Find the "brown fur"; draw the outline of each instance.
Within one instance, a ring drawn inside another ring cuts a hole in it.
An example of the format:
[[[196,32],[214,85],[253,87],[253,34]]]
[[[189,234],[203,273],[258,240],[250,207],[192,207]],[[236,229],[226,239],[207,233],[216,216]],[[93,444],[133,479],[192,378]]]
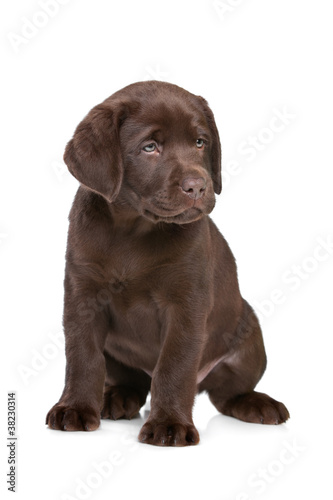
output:
[[[131,418],[137,414],[151,391],[151,412],[139,435],[139,441],[157,445],[185,445],[199,443],[199,436],[192,420],[192,409],[196,392],[207,391],[212,402],[220,412],[248,422],[275,424],[286,421],[289,415],[285,406],[266,395],[253,390],[264,372],[266,357],[259,323],[252,309],[240,295],[234,258],[225,240],[209,217],[221,188],[220,142],[213,115],[205,100],[171,84],[153,81],[134,84],[122,89],[91,110],[77,128],[65,151],[64,159],[70,171],[81,183],[71,209],[66,260],[64,318],[67,363],[65,388],[59,401],[48,413],[46,421],[50,428],[65,430],[94,430],[100,425],[100,418]]]

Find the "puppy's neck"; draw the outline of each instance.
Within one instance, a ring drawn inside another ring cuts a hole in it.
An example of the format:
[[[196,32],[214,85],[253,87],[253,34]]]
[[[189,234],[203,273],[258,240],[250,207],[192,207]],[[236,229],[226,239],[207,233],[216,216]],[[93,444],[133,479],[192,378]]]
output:
[[[148,233],[156,229],[156,225],[143,216],[139,214],[136,210],[127,203],[123,202],[120,198],[114,202],[109,204],[109,210],[111,214],[113,228],[116,230],[124,231],[127,233],[136,233],[143,234]]]

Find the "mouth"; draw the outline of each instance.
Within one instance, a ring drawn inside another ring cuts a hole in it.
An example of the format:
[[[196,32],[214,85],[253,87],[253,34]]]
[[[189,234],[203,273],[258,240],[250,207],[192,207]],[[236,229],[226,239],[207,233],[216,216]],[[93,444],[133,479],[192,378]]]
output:
[[[154,222],[162,222],[182,224],[193,222],[199,219],[204,215],[202,211],[197,207],[193,206],[193,207],[187,209],[179,213],[171,215],[165,215],[157,214],[148,210],[144,210],[143,215],[150,220]]]

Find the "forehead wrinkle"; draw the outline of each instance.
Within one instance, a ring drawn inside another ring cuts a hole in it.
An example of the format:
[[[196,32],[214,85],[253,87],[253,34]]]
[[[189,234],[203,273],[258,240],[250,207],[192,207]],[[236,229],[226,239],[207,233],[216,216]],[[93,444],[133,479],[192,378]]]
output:
[[[206,138],[210,138],[209,128],[203,113],[191,103],[187,102],[175,102],[175,100],[168,103],[155,98],[152,102],[147,101],[142,105],[136,108],[135,112],[125,120],[121,135],[124,140],[131,143],[135,142],[137,144],[145,140],[158,138],[158,140],[166,140],[173,136],[179,138],[184,136],[192,140],[203,136]]]

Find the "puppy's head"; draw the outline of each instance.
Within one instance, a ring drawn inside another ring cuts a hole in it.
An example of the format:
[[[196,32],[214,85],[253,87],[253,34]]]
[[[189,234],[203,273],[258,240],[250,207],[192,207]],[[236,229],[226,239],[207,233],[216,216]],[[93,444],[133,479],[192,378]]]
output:
[[[114,94],[92,110],[78,126],[72,139],[66,147],[64,159],[71,173],[86,187],[100,194],[109,202],[128,204],[143,216],[155,222],[163,221],[183,224],[196,220],[212,211],[215,203],[214,193],[221,193],[221,153],[219,137],[213,115],[205,100],[169,83],[152,81],[133,84]]]

